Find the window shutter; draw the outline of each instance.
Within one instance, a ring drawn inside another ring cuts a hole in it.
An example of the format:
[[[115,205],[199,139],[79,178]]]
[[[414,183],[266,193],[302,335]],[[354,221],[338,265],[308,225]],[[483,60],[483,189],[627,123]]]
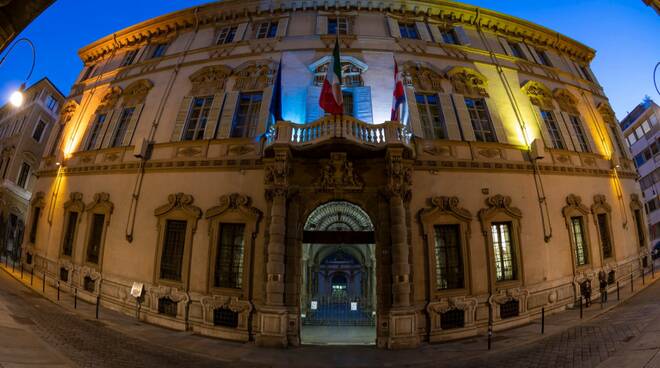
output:
[[[429,24],[429,29],[434,41],[438,43],[443,43],[443,39],[438,25],[434,24]]]
[[[276,36],[279,37],[284,37],[286,36],[289,19],[288,17],[284,17],[279,19],[277,29]]]
[[[101,129],[97,138],[95,144],[91,149],[95,150],[100,149],[102,144],[105,139],[105,136],[108,135],[109,128],[111,123],[117,114],[118,115],[114,109],[107,112],[107,116],[102,128]]]
[[[219,133],[218,138],[225,138],[229,137],[234,117],[234,113],[236,109],[239,95],[239,92],[230,92],[226,94],[225,103],[221,114],[220,121]]]
[[[417,105],[415,96],[414,89],[410,87],[404,87],[404,91],[406,95],[406,100],[408,104],[409,121],[409,125],[413,135],[420,137],[424,137],[424,131],[421,124],[421,120],[419,111]]]
[[[545,147],[558,148],[554,146],[548,127],[542,117],[540,108],[537,106],[532,104],[531,107],[532,107],[535,120],[538,124],[541,136],[544,143]],[[558,125],[560,124],[556,121]]]
[[[78,152],[83,150],[87,147],[89,139],[90,139],[92,130],[94,129],[94,126],[98,118],[99,114],[95,113],[96,114],[93,114],[89,123],[88,124],[84,138],[78,148]]]
[[[372,107],[371,94],[371,89],[368,85],[364,87],[355,87],[353,92],[354,98],[354,116],[358,119],[368,123],[372,123],[373,121]]]
[[[509,56],[513,56],[513,52],[509,45],[509,44],[507,39],[503,37],[499,37],[499,42],[504,51],[505,54]]]
[[[529,48],[528,47],[524,42],[520,42],[519,45],[522,52],[525,56],[526,60],[529,61],[533,62],[535,60],[531,53]]]
[[[421,39],[425,41],[431,41],[431,38],[427,27],[425,22],[416,22],[416,27]]]
[[[232,42],[238,42],[243,40],[245,36],[246,31],[248,24],[249,23],[242,23],[237,26],[236,34],[235,32],[234,41]]]
[[[499,114],[499,111],[496,106],[491,99],[486,97],[484,98],[493,127],[495,131],[498,142],[508,144],[508,140],[505,129]]]
[[[457,37],[459,44],[468,46],[471,45],[471,41],[467,33],[463,27],[457,26],[453,28],[453,29]]]
[[[470,116],[465,103],[464,96],[460,94],[452,94],[459,120],[459,124],[462,130],[463,134],[463,139],[467,141],[475,141],[476,139],[474,133]]]
[[[213,95],[213,101],[210,108],[207,122],[205,128],[204,135],[204,139],[211,139],[215,138],[216,129],[219,119],[223,101],[224,93],[220,92]]]
[[[390,32],[391,37],[396,38],[401,38],[398,22],[397,20],[391,17],[387,17],[388,24]]]
[[[259,136],[262,134],[266,133],[267,127],[271,117],[270,109],[272,101],[272,97],[274,86],[267,87],[263,91],[262,98],[256,130],[255,136]]]
[[[135,107],[134,112],[128,124],[125,134],[123,138],[122,146],[130,146],[131,141],[141,114],[144,104],[140,104]]]
[[[561,110],[555,109],[553,113],[561,132],[564,139],[564,141],[567,150],[578,150],[574,146],[575,139],[574,134],[571,129],[570,131],[568,126],[569,122],[565,120],[563,116]]]
[[[321,91],[321,87],[311,86],[307,88],[306,113],[306,122],[309,123],[319,119],[324,116],[324,112],[321,108],[319,104],[319,99]]]
[[[597,146],[595,145],[594,138],[591,127],[580,117],[579,121],[583,128],[587,139],[587,142],[590,148],[590,152],[595,153],[597,153]]]
[[[105,148],[109,146],[117,123],[122,113],[123,108],[119,108],[114,110],[113,111],[113,115],[111,120],[110,120],[105,132],[102,143],[102,148]]]
[[[452,103],[450,95],[442,92],[439,96],[442,112],[444,119],[447,131],[448,138],[451,140],[461,140],[460,130],[456,116],[454,112]]]
[[[582,152],[581,146],[580,145],[579,140],[573,127],[570,120],[569,114],[563,111],[560,112],[560,113],[568,129],[571,139],[574,150],[578,152]]]
[[[319,15],[317,16],[316,29],[316,34],[320,35],[324,35],[327,34],[327,26],[328,20],[327,16]]]
[[[176,118],[174,129],[172,133],[171,140],[173,142],[181,140],[182,132],[188,116],[193,96],[186,96],[183,100]]]
[[[539,56],[534,48],[529,46],[525,44],[525,46],[529,49],[530,53],[532,56],[534,61],[539,64],[542,64],[541,60]]]

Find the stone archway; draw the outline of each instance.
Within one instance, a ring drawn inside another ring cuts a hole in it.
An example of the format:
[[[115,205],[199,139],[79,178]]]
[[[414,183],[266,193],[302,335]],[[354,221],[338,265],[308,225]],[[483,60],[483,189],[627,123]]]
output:
[[[309,215],[304,224],[301,264],[302,275],[300,295],[301,321],[301,342],[315,344],[375,344],[376,332],[375,322],[376,316],[376,267],[374,227],[369,215],[358,206],[350,202],[336,200],[317,206]]]

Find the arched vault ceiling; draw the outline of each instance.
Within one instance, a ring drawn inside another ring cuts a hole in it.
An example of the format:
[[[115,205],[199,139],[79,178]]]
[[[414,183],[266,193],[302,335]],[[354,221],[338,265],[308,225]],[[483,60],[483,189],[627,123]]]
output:
[[[304,230],[311,231],[330,231],[334,230],[343,231],[373,231],[374,227],[368,215],[360,207],[345,201],[334,201],[322,205],[316,208],[309,216],[305,224]]]

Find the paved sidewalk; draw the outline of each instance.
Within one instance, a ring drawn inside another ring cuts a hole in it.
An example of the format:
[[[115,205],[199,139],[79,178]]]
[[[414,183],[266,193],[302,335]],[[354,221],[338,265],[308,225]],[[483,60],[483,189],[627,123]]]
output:
[[[110,357],[106,365],[97,362],[92,366],[132,366],[149,366],[149,358],[163,366],[177,366],[183,361],[188,363],[183,366],[259,366],[280,367],[299,366],[303,367],[372,366],[384,367],[405,366],[501,366],[509,368],[513,366],[593,366],[604,361],[607,366],[652,367],[630,360],[630,365],[619,364],[641,354],[627,354],[638,347],[647,347],[645,354],[650,355],[660,329],[646,331],[637,326],[647,326],[646,319],[637,319],[638,324],[623,325],[608,329],[599,327],[611,316],[618,316],[627,313],[653,317],[656,324],[660,323],[660,283],[653,285],[660,276],[659,271],[654,279],[648,273],[643,287],[641,278],[635,279],[633,294],[629,282],[621,284],[621,302],[616,301],[616,292],[610,294],[610,303],[602,307],[597,303],[584,310],[583,320],[579,319],[579,310],[568,310],[545,317],[545,335],[540,335],[540,320],[535,321],[525,326],[495,333],[491,352],[487,351],[487,338],[482,336],[440,344],[424,344],[416,350],[388,351],[368,346],[305,346],[287,349],[275,349],[259,348],[250,343],[244,344],[197,336],[190,333],[173,331],[141,322],[131,317],[101,307],[99,321],[95,320],[95,305],[78,300],[77,309],[73,309],[73,297],[68,293],[62,292],[58,303],[55,289],[48,287],[43,295],[41,276],[35,275],[32,288],[36,294],[23,290],[18,305],[36,299],[47,302],[37,294],[41,294],[60,307],[48,306],[50,317],[42,319],[33,317],[38,328],[47,331],[45,339],[51,344],[56,341],[59,349],[77,363],[93,360],[95,355]],[[613,344],[610,348],[576,355],[574,350],[580,348],[575,342],[587,344],[587,350],[604,338]],[[30,275],[25,272],[21,280],[20,271],[6,268],[3,263],[0,267],[16,279],[11,287],[20,289],[19,281],[30,288]],[[553,365],[539,364],[553,357],[556,362],[563,354],[571,356]],[[652,285],[651,289],[635,297],[634,303],[624,303],[629,297]],[[657,302],[638,305],[637,299],[646,296]],[[514,365],[504,362],[513,359],[528,365]],[[0,286],[10,282],[6,277],[0,277]],[[122,354],[136,357],[133,362]]]

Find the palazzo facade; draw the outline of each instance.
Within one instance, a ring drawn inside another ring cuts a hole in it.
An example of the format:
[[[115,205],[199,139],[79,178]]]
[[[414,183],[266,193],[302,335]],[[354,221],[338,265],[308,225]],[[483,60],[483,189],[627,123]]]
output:
[[[583,281],[594,281],[602,269],[614,283],[642,267],[650,249],[636,174],[611,108],[589,65],[596,52],[576,41],[532,23],[484,9],[445,1],[266,2],[229,0],[180,11],[140,23],[95,42],[79,51],[85,66],[62,109],[59,124],[62,134],[53,135],[39,170],[28,228],[36,234],[23,242],[25,266],[44,271],[83,298],[100,298],[102,305],[134,315],[139,302],[139,319],[176,329],[266,346],[295,346],[301,344],[301,331],[311,318],[323,319],[317,303],[325,296],[341,297],[373,324],[378,347],[402,348],[485,333],[490,323],[495,331],[537,319],[542,308],[551,313],[575,304]],[[342,49],[344,116],[325,116],[317,104],[321,87],[337,37]],[[389,122],[395,59],[405,76],[406,109],[403,122]],[[270,111],[280,64],[283,121],[273,121]],[[139,298],[130,295],[134,282],[145,286]]]

